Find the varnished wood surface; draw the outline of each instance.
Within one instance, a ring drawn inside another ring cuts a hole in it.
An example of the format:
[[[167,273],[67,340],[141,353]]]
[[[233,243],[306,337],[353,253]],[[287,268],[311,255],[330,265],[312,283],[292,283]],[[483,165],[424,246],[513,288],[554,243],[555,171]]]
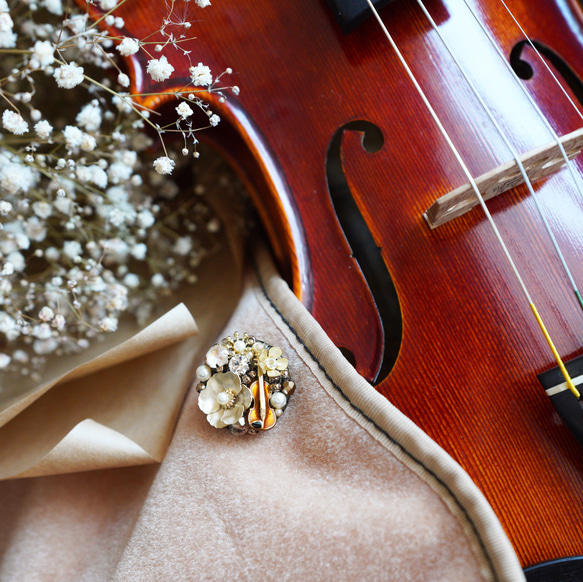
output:
[[[421,215],[438,198],[467,181],[374,22],[368,22],[344,38],[322,0],[220,0],[204,13],[191,47],[193,61],[210,65],[216,73],[231,66],[242,95],[215,106],[231,129],[214,135],[223,150],[237,161],[250,185],[278,258],[287,268],[295,290],[336,343],[351,348],[362,374],[371,378],[382,348],[382,335],[370,294],[338,225],[327,190],[325,167],[327,149],[335,130],[351,120],[373,121],[384,133],[384,146],[377,154],[368,154],[360,147],[360,135],[346,134],[343,146],[345,177],[391,272],[400,299],[404,330],[401,351],[392,373],[377,389],[436,440],[467,470],[495,509],[524,566],[562,556],[583,554],[583,451],[558,418],[535,376],[555,364],[484,217],[478,209],[431,232]],[[511,157],[413,1],[397,0],[381,13],[474,175],[481,175]],[[583,318],[524,186],[490,202],[491,210],[562,356],[567,358],[583,352]],[[460,1],[430,1],[428,7],[520,153],[550,142],[549,134]],[[508,2],[532,37],[554,48],[583,76],[580,12],[565,1],[513,1]],[[534,188],[578,282],[583,287],[583,202],[563,171]],[[540,65],[534,66],[536,76],[526,84],[555,129],[564,135],[582,124]],[[506,55],[522,36],[496,1],[485,0],[476,7]],[[153,14],[148,2],[131,0],[120,10],[128,23],[128,34],[140,38],[150,31]],[[173,65],[186,74],[165,88],[180,87],[187,76],[188,62],[177,53]],[[135,90],[148,91],[142,72]],[[133,60],[133,67],[143,72],[143,62]]]

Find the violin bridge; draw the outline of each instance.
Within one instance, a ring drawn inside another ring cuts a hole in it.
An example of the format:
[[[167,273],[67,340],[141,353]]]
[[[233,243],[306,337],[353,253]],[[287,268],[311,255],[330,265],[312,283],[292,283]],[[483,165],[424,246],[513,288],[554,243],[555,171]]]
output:
[[[436,200],[433,204],[423,215],[432,230],[466,213],[479,203],[471,184],[467,183]],[[524,183],[524,179],[517,164],[516,159],[486,173],[475,179],[476,184],[485,201]],[[520,159],[531,182],[535,181],[558,171],[566,165],[556,141],[544,146],[526,153]],[[567,157],[571,159],[580,154],[583,147],[583,127],[560,138]]]

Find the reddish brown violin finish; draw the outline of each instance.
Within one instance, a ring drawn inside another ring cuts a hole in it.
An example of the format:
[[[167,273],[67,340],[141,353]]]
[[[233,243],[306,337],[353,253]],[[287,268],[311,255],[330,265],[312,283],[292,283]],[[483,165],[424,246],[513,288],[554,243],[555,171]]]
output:
[[[583,554],[583,451],[560,421],[535,376],[555,364],[483,215],[478,209],[432,232],[421,216],[436,198],[467,181],[374,21],[369,21],[344,38],[322,0],[219,0],[206,10],[193,28],[192,61],[210,65],[215,73],[233,67],[231,81],[241,86],[241,95],[215,106],[230,128],[208,134],[236,163],[249,184],[275,250],[296,291],[335,342],[353,350],[360,373],[369,378],[383,346],[371,297],[338,225],[327,190],[325,162],[329,142],[337,129],[349,121],[363,119],[378,125],[385,137],[384,147],[375,155],[363,151],[358,134],[346,133],[343,146],[344,172],[391,273],[400,299],[403,321],[402,347],[394,370],[377,389],[448,451],[470,474],[496,511],[524,566],[562,556]],[[512,158],[413,0],[396,0],[381,13],[473,174],[478,175]],[[490,208],[562,356],[568,358],[583,352],[583,318],[527,191],[521,187],[491,202]],[[460,0],[430,1],[428,7],[520,153],[551,141],[548,133]],[[508,0],[509,5],[531,36],[555,49],[583,76],[583,53],[580,10],[566,1]],[[563,172],[534,187],[575,276],[583,288],[583,201]],[[534,65],[535,76],[526,84],[544,113],[560,135],[574,130],[583,124],[539,63]],[[472,2],[506,56],[522,35],[496,0]],[[119,10],[126,20],[126,34],[143,38],[163,14],[158,1],[130,0]],[[188,61],[176,51],[172,64],[185,75],[169,85],[148,86],[143,61],[133,60],[135,91],[174,90],[187,80]]]

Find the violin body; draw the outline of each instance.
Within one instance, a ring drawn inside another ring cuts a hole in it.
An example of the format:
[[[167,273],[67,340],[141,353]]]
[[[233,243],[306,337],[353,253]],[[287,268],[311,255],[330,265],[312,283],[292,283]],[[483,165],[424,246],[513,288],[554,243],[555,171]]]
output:
[[[249,187],[278,260],[295,291],[336,344],[349,349],[361,374],[371,381],[376,377],[386,340],[371,292],[343,231],[329,191],[331,140],[339,134],[340,176],[367,225],[395,286],[402,326],[398,355],[390,372],[376,388],[442,446],[474,479],[499,517],[523,565],[583,553],[583,451],[557,415],[535,376],[556,364],[487,221],[479,208],[432,231],[422,216],[437,198],[468,182],[373,18],[344,36],[324,0],[220,0],[204,12],[190,46],[192,63],[204,62],[217,74],[231,66],[231,82],[241,87],[241,94],[221,103],[211,94],[212,108],[224,121],[206,136],[234,162]],[[428,8],[517,150],[522,154],[553,140],[520,89],[522,82],[559,135],[578,129],[583,123],[529,47],[523,50],[535,73],[529,81],[517,81],[507,70],[462,1],[430,1]],[[383,18],[474,177],[512,159],[510,153],[414,1],[397,0],[380,10]],[[521,186],[487,203],[560,354],[566,359],[583,353],[583,317],[526,188]],[[583,75],[582,18],[575,3],[514,0],[507,2],[530,36],[559,52],[577,74]],[[583,200],[564,170],[536,185],[534,189],[577,281],[583,287]],[[524,37],[498,2],[476,0],[473,4],[505,55]],[[148,85],[144,55],[132,56],[133,92],[168,91],[171,106],[176,100],[171,93],[188,83],[189,60],[177,51],[172,62],[178,74],[165,84]],[[123,34],[141,38],[150,32],[153,14],[148,2],[129,1],[118,10],[127,22]],[[383,140],[373,153],[362,148],[362,132],[340,129],[357,120],[379,129]],[[583,163],[575,161],[577,173],[583,172]]]

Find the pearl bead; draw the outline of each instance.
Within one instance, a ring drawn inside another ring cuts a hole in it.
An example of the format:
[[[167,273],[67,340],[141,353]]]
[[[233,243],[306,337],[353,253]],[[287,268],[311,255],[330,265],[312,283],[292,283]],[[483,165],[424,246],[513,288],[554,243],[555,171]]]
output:
[[[277,409],[281,409],[286,405],[287,401],[287,399],[285,395],[281,392],[275,392],[271,395],[270,400],[270,402],[273,407]]]
[[[196,371],[196,375],[199,380],[203,382],[207,381],[210,377],[211,375],[211,371],[209,367],[205,365],[202,365],[198,367]]]
[[[245,342],[241,340],[236,340],[238,341],[235,341],[233,346],[234,350],[238,353],[242,353],[246,350],[246,346]]]
[[[222,392],[217,395],[217,402],[222,406],[228,404],[228,403],[230,399],[229,395],[225,392]]]

